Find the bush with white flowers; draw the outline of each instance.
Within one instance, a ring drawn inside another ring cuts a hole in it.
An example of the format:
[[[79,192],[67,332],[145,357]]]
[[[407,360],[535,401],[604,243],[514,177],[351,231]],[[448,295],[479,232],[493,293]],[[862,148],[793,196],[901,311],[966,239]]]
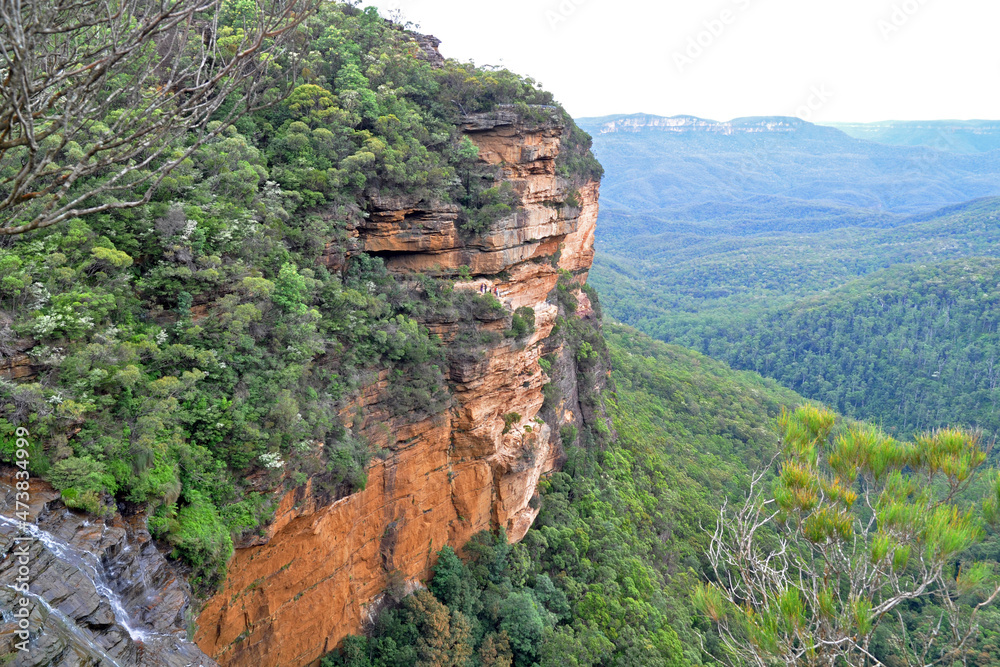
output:
[[[266,468],[271,469],[280,469],[285,465],[285,461],[281,460],[280,454],[270,452],[259,455],[259,462]]]

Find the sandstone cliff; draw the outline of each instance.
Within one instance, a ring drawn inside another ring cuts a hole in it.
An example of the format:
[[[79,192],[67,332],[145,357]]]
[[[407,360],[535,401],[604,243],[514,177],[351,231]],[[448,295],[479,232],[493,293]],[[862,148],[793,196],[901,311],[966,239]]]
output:
[[[333,267],[354,249],[383,257],[392,272],[452,270],[467,265],[469,278],[455,289],[498,290],[507,312],[506,319],[486,318],[473,324],[481,331],[501,331],[510,325],[512,311],[526,307],[534,310],[535,330],[523,338],[493,337],[500,341],[472,350],[449,345],[462,323],[449,321],[424,322],[449,348],[449,381],[453,400],[449,409],[430,415],[394,415],[384,375],[363,390],[346,416],[350,425],[390,454],[370,467],[366,489],[329,504],[308,485],[284,497],[265,538],[236,550],[224,588],[206,603],[198,619],[197,644],[222,665],[291,666],[313,664],[348,634],[362,630],[389,585],[412,591],[430,576],[436,552],[447,544],[460,548],[478,530],[504,528],[511,540],[521,540],[537,514],[536,488],[540,477],[561,464],[561,427],[582,424],[587,407],[580,402],[575,354],[552,333],[559,317],[596,318],[583,293],[576,311],[570,314],[556,298],[558,280],[583,284],[592,263],[599,183],[573,181],[560,175],[556,162],[565,145],[565,128],[542,109],[524,117],[513,109],[466,117],[462,130],[479,147],[481,160],[496,169],[497,178],[511,182],[522,204],[516,215],[500,221],[486,234],[472,236],[459,229],[459,211],[453,206],[424,201],[371,199],[372,215],[352,231],[348,248],[328,247],[328,263]]]

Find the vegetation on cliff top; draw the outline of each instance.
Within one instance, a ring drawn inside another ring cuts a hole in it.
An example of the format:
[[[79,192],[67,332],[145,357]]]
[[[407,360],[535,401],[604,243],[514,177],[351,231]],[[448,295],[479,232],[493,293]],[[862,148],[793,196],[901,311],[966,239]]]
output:
[[[373,197],[404,197],[461,204],[471,232],[481,232],[511,208],[502,188],[494,195],[493,171],[485,172],[458,128],[464,114],[510,105],[523,111],[545,107],[546,118],[567,124],[564,174],[581,179],[596,171],[587,138],[534,82],[508,72],[447,61],[433,62],[409,33],[379,18],[375,10],[330,2],[302,26],[295,41],[302,79],[285,101],[242,118],[191,152],[139,209],[110,209],[0,243],[0,353],[5,357],[26,351],[38,376],[28,381],[0,383],[0,460],[11,461],[14,425],[26,425],[32,432],[34,473],[51,478],[70,506],[106,513],[111,498],[125,511],[149,510],[151,530],[194,568],[195,581],[210,586],[220,579],[234,539],[259,531],[269,518],[274,487],[314,480],[316,488],[338,496],[363,486],[370,445],[342,425],[341,412],[356,390],[385,370],[394,378],[394,405],[403,410],[439,411],[450,399],[442,370],[443,348],[418,321],[430,311],[451,308],[467,316],[496,307],[491,297],[454,295],[445,283],[423,276],[411,281],[388,274],[379,258],[348,254],[350,230],[365,220]],[[223,12],[220,30],[235,30],[239,12]],[[293,65],[290,53],[273,64],[275,73]],[[5,156],[0,169],[6,175],[19,167]],[[189,138],[181,136],[172,150],[181,155]],[[100,172],[76,187],[97,186]],[[531,327],[522,315],[516,334]],[[107,119],[94,118],[95,133]],[[218,111],[228,114],[235,98]]]

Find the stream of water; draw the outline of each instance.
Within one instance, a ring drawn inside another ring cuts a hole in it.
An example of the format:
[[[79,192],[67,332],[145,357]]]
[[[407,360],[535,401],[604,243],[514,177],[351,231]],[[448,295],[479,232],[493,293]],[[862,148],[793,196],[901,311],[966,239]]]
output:
[[[124,628],[135,642],[146,642],[156,634],[138,627],[125,607],[120,596],[108,580],[103,566],[96,555],[79,549],[33,524],[22,525],[19,521],[0,514],[0,524],[10,527],[17,531],[26,532],[37,541],[43,545],[46,550],[59,560],[77,569],[92,582],[98,594],[111,605],[117,624]]]
[[[40,596],[30,593],[18,592],[11,585],[3,586],[18,596],[27,597],[37,602],[47,610],[49,614],[57,619],[60,628],[75,639],[73,646],[84,651],[90,658],[96,660],[102,665],[109,665],[113,667],[122,667],[122,665],[107,653],[100,645],[96,643],[91,635],[80,627],[75,621],[53,606],[46,600]]]

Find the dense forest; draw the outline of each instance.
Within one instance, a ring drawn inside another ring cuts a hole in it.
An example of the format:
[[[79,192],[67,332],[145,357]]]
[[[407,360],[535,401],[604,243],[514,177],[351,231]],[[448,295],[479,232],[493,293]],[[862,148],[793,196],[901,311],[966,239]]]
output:
[[[997,286],[996,263],[1000,202],[988,199],[913,218],[906,224],[886,230],[850,228],[809,235],[763,235],[746,238],[664,236],[646,238],[641,259],[623,243],[609,242],[597,260],[593,279],[610,314],[661,339],[688,346],[742,368],[759,371],[813,399],[823,401],[849,416],[875,420],[899,435],[951,423],[972,425],[998,432],[991,361],[996,352],[993,296]]]
[[[1000,259],[971,258],[926,266],[898,266],[849,284],[820,296],[811,297],[766,315],[712,326],[710,321],[675,337],[679,341],[740,368],[754,369],[845,414],[877,421],[896,433],[906,434],[951,423],[982,427],[991,437],[999,432],[997,362],[1000,357],[997,317],[1000,312]]]
[[[300,28],[299,53],[285,53],[288,67],[296,56],[303,78],[284,101],[247,115],[195,151],[166,178],[145,207],[110,209],[20,237],[0,236],[0,351],[5,357],[30,348],[34,381],[0,384],[0,461],[15,462],[14,425],[26,425],[32,434],[31,471],[53,482],[69,506],[108,515],[117,505],[150,511],[149,529],[195,570],[192,582],[212,588],[219,582],[236,538],[257,533],[273,514],[272,491],[283,478],[301,486],[310,478],[335,498],[364,486],[366,463],[379,452],[342,426],[339,412],[353,391],[384,369],[391,374],[397,409],[434,411],[447,398],[441,344],[415,318],[431,311],[471,315],[503,310],[494,296],[453,292],[454,275],[421,275],[411,280],[389,274],[381,259],[359,253],[342,274],[319,261],[330,244],[343,253],[350,231],[364,218],[368,196],[408,193],[461,206],[464,233],[474,236],[511,211],[510,196],[494,184],[494,173],[478,167],[476,147],[459,135],[459,117],[505,104],[556,117],[570,127],[559,167],[565,175],[599,172],[586,137],[535,83],[508,72],[452,62],[433,68],[412,36],[371,9],[361,11],[351,4],[327,3]],[[21,167],[17,153],[6,153],[0,171],[8,179]],[[222,30],[237,30],[242,17],[236,10],[222,16]],[[108,125],[94,118],[88,139],[97,142]],[[82,190],[111,175],[107,171],[75,185]],[[65,160],[89,147],[69,142]]]
[[[605,305],[616,318],[645,327],[674,326],[674,321],[709,312],[718,315],[790,303],[799,298],[840,286],[852,280],[898,264],[926,264],[964,257],[996,256],[1000,234],[1000,200],[989,198],[906,219],[906,223],[889,229],[845,228],[810,234],[769,233],[743,237],[705,233],[670,232],[659,234],[636,234],[630,242],[620,238],[616,217],[602,218],[608,228],[599,228],[600,252],[595,263],[594,283],[601,291]]]

